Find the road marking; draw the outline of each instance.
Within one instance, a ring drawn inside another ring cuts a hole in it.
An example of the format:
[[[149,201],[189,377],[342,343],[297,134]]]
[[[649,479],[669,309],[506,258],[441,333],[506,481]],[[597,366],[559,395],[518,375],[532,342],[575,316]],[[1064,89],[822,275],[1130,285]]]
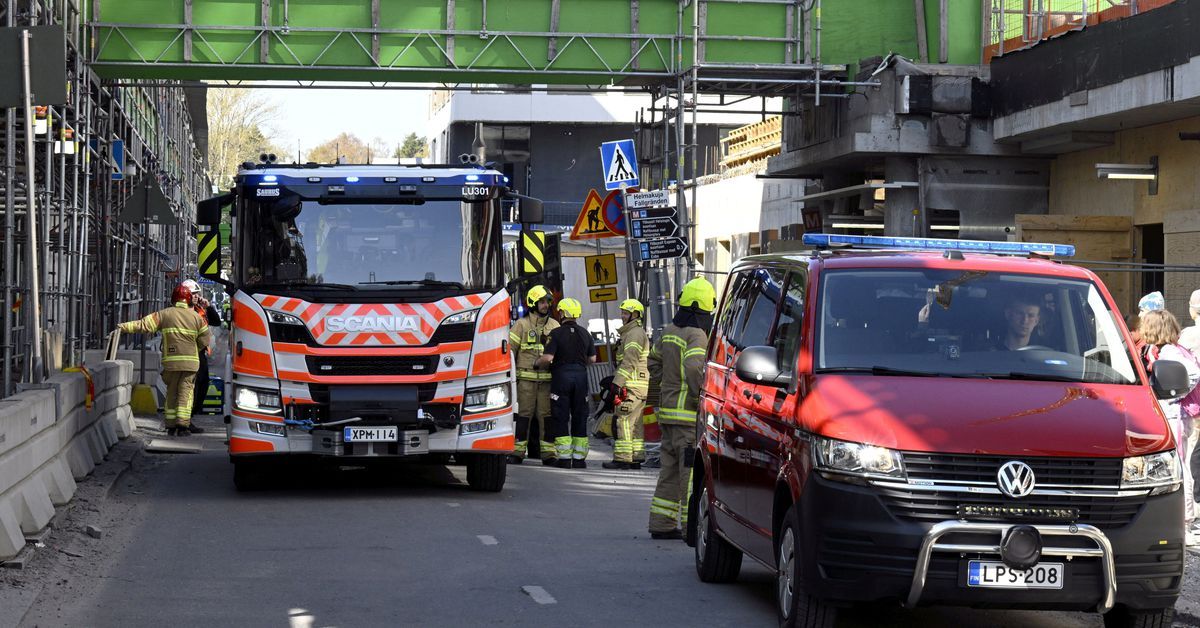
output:
[[[446,504],[446,505],[451,508],[456,508],[460,507],[460,503],[454,502],[450,502]]]
[[[484,546],[491,545],[498,545],[498,540],[494,536],[486,535],[477,535],[477,537],[481,542]]]
[[[293,608],[288,610],[290,628],[312,628],[315,617],[306,610],[301,608]]]
[[[557,603],[556,599],[552,596],[541,586],[536,586],[526,585],[522,587],[522,591],[531,597],[536,602],[543,605],[553,604]]]

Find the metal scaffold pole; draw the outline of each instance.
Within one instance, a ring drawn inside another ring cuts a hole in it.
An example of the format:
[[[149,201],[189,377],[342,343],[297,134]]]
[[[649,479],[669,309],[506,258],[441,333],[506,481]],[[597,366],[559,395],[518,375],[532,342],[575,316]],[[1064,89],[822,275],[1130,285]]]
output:
[[[22,64],[22,81],[23,87],[26,164],[26,205],[27,239],[26,262],[30,288],[29,304],[30,308],[31,350],[31,382],[39,383],[44,379],[42,347],[40,300],[40,281],[37,256],[38,246],[36,200],[34,181],[35,159],[33,136],[33,113],[29,43],[32,35],[27,29],[21,32]]]
[[[13,322],[14,297],[15,235],[15,175],[16,165],[14,108],[6,108],[4,119],[4,161],[3,180],[4,192],[3,305],[3,320],[1,345],[3,363],[0,367],[3,379],[0,398],[12,394],[14,381],[13,366],[14,353]],[[9,6],[6,11],[5,27],[15,26],[15,12]]]

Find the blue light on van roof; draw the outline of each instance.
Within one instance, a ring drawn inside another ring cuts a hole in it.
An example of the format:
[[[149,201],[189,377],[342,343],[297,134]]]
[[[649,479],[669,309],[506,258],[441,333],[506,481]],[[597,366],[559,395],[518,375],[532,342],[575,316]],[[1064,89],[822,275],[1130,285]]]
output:
[[[869,248],[889,248],[915,250],[955,250],[965,252],[988,253],[1021,254],[1035,253],[1060,257],[1073,257],[1076,248],[1072,245],[1045,243],[965,240],[909,237],[866,236],[835,234],[804,234],[802,238],[803,244],[816,247],[828,247],[834,245],[848,245]]]
[[[350,176],[346,177],[346,182],[351,183],[355,183],[359,181],[359,177],[355,176]]]

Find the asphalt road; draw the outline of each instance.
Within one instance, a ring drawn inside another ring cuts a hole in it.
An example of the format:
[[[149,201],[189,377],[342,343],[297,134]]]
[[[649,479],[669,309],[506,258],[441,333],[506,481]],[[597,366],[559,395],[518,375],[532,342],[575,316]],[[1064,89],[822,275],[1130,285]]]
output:
[[[102,542],[81,536],[72,543],[85,557],[67,565],[60,585],[47,584],[20,624],[28,626],[400,626],[587,626],[642,625],[771,626],[775,624],[773,574],[747,560],[739,583],[707,586],[696,579],[691,549],[677,541],[652,541],[645,530],[655,471],[613,472],[599,469],[600,452],[595,452],[589,470],[558,470],[531,463],[512,468],[504,492],[484,495],[467,490],[462,468],[415,466],[391,473],[348,472],[293,478],[274,490],[237,494],[219,433],[199,437],[207,449],[199,455],[140,455],[137,464],[114,484],[100,510],[110,512]],[[964,609],[924,609],[914,612],[878,607],[853,610],[843,615],[846,626],[1099,626],[1098,617],[1080,614],[976,611]],[[110,551],[79,549],[89,543],[110,545]]]

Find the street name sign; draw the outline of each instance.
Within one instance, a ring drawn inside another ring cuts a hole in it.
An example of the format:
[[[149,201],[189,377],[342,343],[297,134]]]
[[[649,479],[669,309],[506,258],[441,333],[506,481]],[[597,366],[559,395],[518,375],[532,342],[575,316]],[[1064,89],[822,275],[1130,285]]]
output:
[[[641,192],[627,193],[627,206],[632,210],[656,207],[666,207],[674,205],[674,196],[667,190],[661,189]]]

